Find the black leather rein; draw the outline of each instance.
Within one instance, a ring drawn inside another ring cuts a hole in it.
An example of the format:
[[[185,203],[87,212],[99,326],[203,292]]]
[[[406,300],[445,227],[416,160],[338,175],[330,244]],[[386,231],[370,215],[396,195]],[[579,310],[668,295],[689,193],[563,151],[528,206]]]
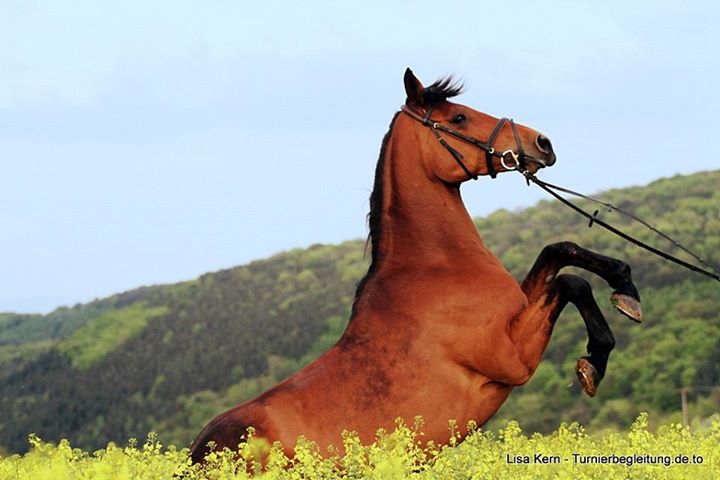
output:
[[[502,166],[508,170],[516,170],[525,176],[527,183],[534,183],[564,204],[590,220],[589,226],[597,224],[626,240],[652,253],[683,267],[711,278],[720,281],[720,269],[710,264],[676,240],[634,215],[611,204],[577,192],[542,181],[526,170],[526,162],[531,161],[546,166],[544,161],[525,154],[516,126],[512,119],[501,118],[496,125],[485,142],[463,134],[429,118],[433,108],[429,108],[423,116],[404,104],[400,110],[413,119],[430,128],[436,138],[440,143],[453,157],[469,178],[477,180],[478,175],[472,173],[463,162],[463,155],[448,144],[439,132],[443,132],[448,134],[485,151],[488,173],[494,179],[497,174],[492,161],[494,156],[499,157]],[[692,256],[696,261],[710,269],[706,270],[649,245],[620,230],[597,217],[598,210],[591,214],[558,194],[555,190],[565,192],[602,205],[610,209],[621,213],[640,223]],[[506,122],[510,124],[517,147],[517,152],[510,149],[500,153],[494,149],[493,144]],[[515,163],[511,165],[506,164],[505,158],[509,154]]]

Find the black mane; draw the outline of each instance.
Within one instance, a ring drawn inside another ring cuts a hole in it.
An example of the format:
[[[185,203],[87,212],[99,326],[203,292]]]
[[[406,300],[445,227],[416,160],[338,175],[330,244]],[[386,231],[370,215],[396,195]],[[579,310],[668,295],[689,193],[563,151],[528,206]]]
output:
[[[378,162],[376,166],[373,189],[370,198],[370,210],[368,214],[369,233],[366,246],[371,244],[372,250],[372,262],[370,270],[372,271],[372,264],[376,263],[380,238],[380,231],[382,211],[383,190],[382,192],[386,146],[394,127],[395,122],[400,112],[397,112],[391,120],[389,128],[382,141]],[[431,105],[437,104],[459,95],[463,92],[464,85],[458,82],[451,76],[442,77],[423,89],[423,103]]]
[[[439,79],[427,87],[424,88],[422,97],[424,105],[433,106],[443,102],[450,98],[460,95],[463,91],[464,85],[456,81],[452,75]]]
[[[373,190],[370,196],[370,209],[367,216],[369,228],[369,232],[366,244],[366,252],[369,245],[371,249],[371,263],[367,273],[359,283],[356,290],[355,299],[353,306],[353,314],[358,299],[364,286],[372,275],[377,269],[379,262],[379,248],[381,232],[382,209],[383,197],[383,187],[384,167],[387,144],[392,133],[394,126],[396,120],[400,114],[398,111],[391,120],[389,128],[382,141],[379,157],[378,161],[376,165]]]
[[[370,198],[370,209],[368,216],[369,233],[366,245],[366,252],[369,245],[371,252],[371,263],[367,273],[359,283],[357,288],[353,305],[353,315],[359,297],[368,281],[377,270],[380,262],[379,247],[381,239],[381,224],[382,216],[384,168],[387,144],[392,133],[395,122],[401,112],[397,112],[392,119],[388,130],[383,139],[378,161],[376,167],[373,188]],[[462,93],[463,89],[462,83],[457,83],[451,75],[439,79],[423,89],[423,104],[427,106],[434,106]]]

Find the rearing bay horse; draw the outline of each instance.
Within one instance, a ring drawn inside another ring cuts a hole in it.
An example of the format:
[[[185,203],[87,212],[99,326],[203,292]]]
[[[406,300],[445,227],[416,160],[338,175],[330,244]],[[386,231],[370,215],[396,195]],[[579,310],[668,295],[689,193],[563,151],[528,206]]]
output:
[[[568,241],[546,246],[520,285],[484,244],[461,199],[459,186],[470,178],[518,169],[533,172],[556,161],[550,141],[535,130],[504,119],[500,120],[448,100],[461,92],[447,78],[425,88],[409,69],[405,72],[406,105],[395,115],[383,141],[375,177],[369,217],[372,257],[369,271],[358,287],[348,328],[336,344],[307,367],[266,392],[216,417],[200,433],[191,447],[193,462],[202,461],[212,440],[217,448],[236,449],[248,427],[255,427],[258,436],[281,442],[290,456],[299,434],[317,442],[322,450],[330,444],[341,446],[343,430],[357,431],[362,442],[372,442],[377,428],[392,429],[397,416],[410,423],[416,415],[423,415],[425,440],[443,444],[449,440],[448,420],[454,420],[462,427],[472,420],[481,426],[496,412],[514,388],[527,382],[537,367],[548,344],[557,317],[569,301],[579,309],[589,334],[588,355],[579,359],[576,368],[583,390],[592,397],[604,373],[615,340],[593,297],[589,283],[577,276],[558,273],[565,266],[580,267],[600,276],[613,288],[612,302],[623,314],[640,321],[640,300],[627,264],[586,250]]]

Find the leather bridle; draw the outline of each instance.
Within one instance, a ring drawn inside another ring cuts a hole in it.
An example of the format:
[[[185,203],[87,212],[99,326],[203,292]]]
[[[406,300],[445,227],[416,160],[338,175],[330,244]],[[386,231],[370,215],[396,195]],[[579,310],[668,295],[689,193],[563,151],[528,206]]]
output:
[[[413,119],[428,127],[439,142],[452,156],[468,177],[477,180],[478,176],[470,171],[463,161],[463,155],[451,146],[439,133],[443,132],[481,149],[485,152],[485,156],[488,173],[494,179],[497,174],[493,161],[493,157],[498,157],[502,166],[508,170],[517,170],[524,173],[528,160],[538,163],[544,167],[546,163],[542,160],[525,154],[514,120],[503,117],[499,119],[489,136],[487,141],[482,141],[459,132],[431,119],[432,107],[427,109],[424,116],[404,104],[400,110]],[[496,151],[493,145],[498,135],[506,123],[510,124],[515,139],[517,151],[510,149],[500,152]],[[505,160],[510,155],[514,164],[508,165]]]
[[[404,104],[400,110],[413,119],[430,128],[434,135],[441,144],[453,157],[469,178],[477,180],[478,176],[473,174],[463,162],[463,155],[448,144],[439,132],[444,132],[485,151],[488,172],[493,179],[497,174],[492,161],[494,156],[499,157],[502,166],[508,170],[516,170],[523,174],[528,183],[532,182],[572,209],[589,219],[589,227],[597,224],[626,240],[652,253],[695,272],[720,281],[720,269],[707,262],[701,257],[684,246],[678,241],[634,215],[614,205],[568,189],[542,181],[525,168],[528,161],[533,162],[545,167],[546,162],[525,153],[515,124],[512,119],[501,118],[493,129],[486,142],[468,136],[434,121],[430,117],[433,108],[428,108],[423,116]],[[696,261],[710,269],[703,269],[645,243],[609,224],[598,217],[599,210],[595,210],[592,214],[558,194],[556,190],[576,196],[601,205],[611,211],[617,211],[638,222],[692,256]],[[517,147],[517,152],[511,149],[498,153],[492,145],[506,123],[510,124]],[[504,158],[509,155],[513,158],[514,165],[507,165]]]

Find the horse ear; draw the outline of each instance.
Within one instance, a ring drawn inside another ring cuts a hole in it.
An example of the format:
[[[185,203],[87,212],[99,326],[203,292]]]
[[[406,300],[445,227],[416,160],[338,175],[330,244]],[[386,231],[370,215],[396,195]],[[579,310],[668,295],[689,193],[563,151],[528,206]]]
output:
[[[406,94],[407,95],[406,102],[407,105],[422,105],[423,101],[423,92],[424,88],[420,81],[415,76],[410,68],[407,68],[404,75],[404,82]]]

